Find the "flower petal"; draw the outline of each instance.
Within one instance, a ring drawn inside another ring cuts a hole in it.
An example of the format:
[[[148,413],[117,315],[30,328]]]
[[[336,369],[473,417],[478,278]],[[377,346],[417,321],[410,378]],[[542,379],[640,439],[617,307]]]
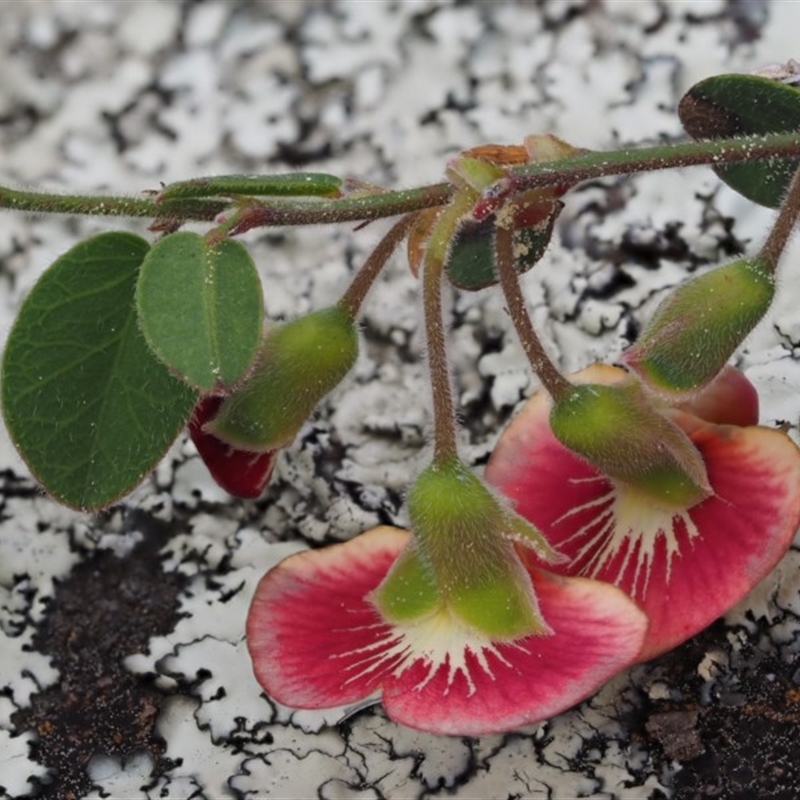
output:
[[[459,624],[445,612],[412,623],[391,625],[383,621],[368,598],[410,539],[408,532],[385,527],[374,529],[346,543],[289,557],[264,577],[257,588],[248,618],[247,637],[256,677],[265,689],[280,702],[294,707],[321,708],[352,703],[382,690],[388,716],[409,726],[438,733],[469,735],[503,731],[547,718],[584,699],[638,655],[647,625],[646,616],[620,591],[607,584],[581,579],[565,579],[534,568],[531,573],[544,617],[555,633],[550,636],[531,636],[511,642],[493,642]]]
[[[714,495],[681,514],[661,508],[607,478],[559,444],[548,427],[549,399],[541,392],[530,401],[502,436],[486,470],[486,480],[508,496],[519,513],[529,519],[568,560],[550,567],[559,574],[583,575],[614,583],[635,599],[650,617],[650,628],[641,659],[646,660],[679,644],[712,622],[742,598],[774,567],[789,547],[800,522],[800,451],[784,433],[757,427],[742,428],[713,425],[691,415],[675,412],[675,421],[685,429],[703,456]]]
[[[378,690],[387,669],[370,670],[391,646],[391,627],[382,620],[367,597],[380,583],[411,537],[407,531],[386,526],[374,529],[348,542],[290,556],[265,575],[258,585],[248,614],[247,641],[257,679],[270,695],[284,704],[300,708],[323,708],[352,703]],[[388,639],[382,647],[377,643]]]
[[[756,388],[740,370],[728,365],[718,374],[712,382],[691,398],[676,407],[715,424],[725,424],[741,426],[750,426],[758,424],[759,414],[759,400]]]
[[[507,643],[467,640],[461,653],[454,648],[438,664],[429,658],[415,658],[404,671],[386,681],[382,701],[390,718],[414,728],[450,735],[476,735],[507,731],[552,717],[590,696],[612,676],[635,661],[646,632],[647,619],[625,595],[609,584],[578,578],[563,578],[546,571],[531,571],[543,618],[552,630],[553,635],[533,636]]]
[[[192,439],[198,452],[212,476],[219,486],[232,495],[243,498],[258,498],[263,492],[270,478],[274,466],[276,451],[256,453],[236,448],[222,441],[212,434],[204,430],[205,424],[216,415],[224,397],[217,395],[210,395],[200,399],[196,406],[188,427]]]

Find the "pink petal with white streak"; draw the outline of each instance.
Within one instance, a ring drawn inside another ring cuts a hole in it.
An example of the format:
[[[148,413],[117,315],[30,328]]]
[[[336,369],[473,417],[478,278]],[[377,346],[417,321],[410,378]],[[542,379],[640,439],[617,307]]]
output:
[[[460,624],[445,611],[412,624],[394,625],[384,622],[368,598],[411,538],[408,532],[386,527],[371,530],[344,544],[291,556],[267,574],[258,585],[248,618],[247,637],[256,677],[269,694],[286,705],[303,708],[321,708],[350,704],[381,691],[387,714],[394,720],[419,729],[445,734],[472,735],[509,730],[559,713],[593,693],[601,684],[636,659],[647,625],[645,616],[624,594],[609,585],[582,579],[567,579],[532,568],[531,573],[543,616],[555,633],[551,636],[529,637],[508,643],[491,641]]]
[[[771,571],[789,547],[800,522],[800,451],[785,434],[764,428],[711,425],[692,415],[673,411],[675,422],[687,431],[703,456],[714,495],[685,512],[660,507],[623,485],[616,484],[558,443],[548,425],[550,401],[542,392],[529,401],[502,436],[486,470],[486,480],[510,499],[518,513],[530,520],[568,560],[551,568],[562,574],[587,576],[614,583],[639,602],[651,621],[641,661],[672,648],[705,627],[739,601]],[[580,380],[604,381],[615,376],[608,369],[582,372]]]

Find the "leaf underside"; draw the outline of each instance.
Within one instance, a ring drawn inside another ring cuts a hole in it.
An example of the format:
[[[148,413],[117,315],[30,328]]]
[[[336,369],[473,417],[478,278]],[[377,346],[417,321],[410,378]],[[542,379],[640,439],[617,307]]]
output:
[[[479,222],[471,219],[463,220],[458,227],[446,263],[447,274],[451,283],[463,290],[474,291],[496,284],[499,280],[495,260],[495,229],[496,219],[493,215]],[[526,273],[542,257],[549,243],[555,221],[562,207],[560,202],[554,201],[546,205],[541,219],[535,224],[527,227],[518,227],[514,232],[514,247],[519,256],[514,263],[519,274]]]
[[[715,76],[704,80],[692,87],[679,102],[678,114],[684,127],[694,139],[712,139],[745,135],[790,132],[800,130],[800,89],[758,75],[732,74]],[[767,207],[778,208],[788,188],[789,183],[800,161],[774,158],[765,160],[714,168],[719,177],[733,189],[752,201]]]

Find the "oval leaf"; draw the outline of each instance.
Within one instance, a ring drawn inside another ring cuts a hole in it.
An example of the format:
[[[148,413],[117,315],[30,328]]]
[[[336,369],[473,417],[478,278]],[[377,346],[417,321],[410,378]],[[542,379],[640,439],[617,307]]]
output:
[[[190,384],[207,392],[229,386],[241,378],[255,358],[262,334],[263,316],[263,300],[260,279],[249,253],[241,243],[228,239],[210,246],[200,235],[189,232],[177,232],[164,237],[151,248],[142,265],[136,293],[140,324],[146,340],[158,358]]]
[[[90,510],[105,507],[133,489],[160,459],[189,419],[197,394],[169,374],[168,370],[153,356],[139,330],[133,299],[139,267],[150,246],[142,237],[114,231],[90,238],[64,254],[44,273],[25,300],[10,335],[2,364],[2,397],[4,418],[12,439],[34,475],[55,498],[70,506]]]
[[[740,135],[790,132],[800,129],[800,89],[759,75],[732,74],[710,77],[693,86],[680,101],[678,112],[684,128],[695,139],[725,138]],[[796,160],[770,159],[715,168],[719,177],[733,189],[754,202],[774,209],[780,206],[792,176],[800,163]]]

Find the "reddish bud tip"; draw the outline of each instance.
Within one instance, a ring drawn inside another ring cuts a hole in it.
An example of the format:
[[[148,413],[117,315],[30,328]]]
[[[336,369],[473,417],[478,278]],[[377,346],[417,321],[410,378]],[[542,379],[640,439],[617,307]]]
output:
[[[207,422],[214,418],[223,400],[222,395],[205,396],[197,403],[188,427],[191,438],[197,450],[217,484],[227,492],[238,497],[250,499],[258,498],[262,494],[268,483],[274,466],[276,451],[270,451],[263,453],[255,453],[233,447],[222,441],[204,429]]]

